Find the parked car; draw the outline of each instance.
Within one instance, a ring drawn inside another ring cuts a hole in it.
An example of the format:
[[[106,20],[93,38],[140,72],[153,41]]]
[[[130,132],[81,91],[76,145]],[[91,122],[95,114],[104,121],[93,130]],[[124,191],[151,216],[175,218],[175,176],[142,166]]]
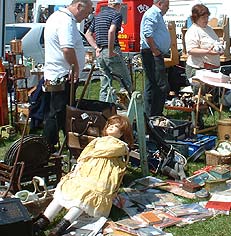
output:
[[[6,26],[5,49],[6,51],[10,51],[10,41],[14,39],[18,39],[22,40],[22,42],[23,56],[26,58],[30,57],[34,59],[35,60],[35,64],[44,64],[45,60],[44,36],[44,29],[46,24],[44,23],[17,23],[15,24],[7,24]],[[89,51],[94,51],[86,39],[83,33],[81,32],[80,32],[82,37],[84,46],[86,50],[86,52]],[[81,73],[80,79],[84,81],[87,77],[88,73],[86,71]],[[88,53],[87,56],[89,56]]]
[[[44,32],[45,24],[43,23],[18,23],[14,24],[7,24],[5,28],[6,29],[5,40],[5,49],[6,51],[10,51],[10,41],[14,39],[18,39],[22,40],[22,42],[23,56],[26,58],[30,57],[34,59],[36,64],[43,64],[45,60],[44,38]]]
[[[22,40],[22,44],[23,52],[24,57],[31,57],[38,63],[44,63],[45,61],[44,35],[45,23],[17,23],[15,24],[7,24],[6,26],[6,30],[5,45],[6,51],[10,51],[10,41],[14,39],[18,39]],[[82,37],[84,46],[86,50],[87,51],[92,50],[91,46],[90,45],[86,39],[84,34],[81,31],[80,33]]]

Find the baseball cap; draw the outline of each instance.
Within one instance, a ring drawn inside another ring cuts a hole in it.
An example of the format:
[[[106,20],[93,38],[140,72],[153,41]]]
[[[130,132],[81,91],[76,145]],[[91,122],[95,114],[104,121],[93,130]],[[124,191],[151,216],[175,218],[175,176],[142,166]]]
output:
[[[122,4],[122,0],[108,0],[108,4]]]

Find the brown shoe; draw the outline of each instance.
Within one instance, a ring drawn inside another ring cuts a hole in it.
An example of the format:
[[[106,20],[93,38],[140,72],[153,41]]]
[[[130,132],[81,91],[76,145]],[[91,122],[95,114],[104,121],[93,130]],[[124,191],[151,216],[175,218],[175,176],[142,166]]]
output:
[[[50,223],[49,219],[44,215],[42,213],[33,224],[33,228],[34,236],[41,235],[42,231],[46,229],[46,228]]]
[[[49,236],[58,236],[63,235],[63,234],[66,230],[71,224],[68,220],[63,219],[49,234]]]

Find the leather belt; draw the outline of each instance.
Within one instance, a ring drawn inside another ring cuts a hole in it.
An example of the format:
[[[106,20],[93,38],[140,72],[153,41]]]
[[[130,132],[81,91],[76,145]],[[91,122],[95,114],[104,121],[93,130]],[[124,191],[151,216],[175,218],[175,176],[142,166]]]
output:
[[[149,48],[144,48],[146,49],[141,49],[141,52],[145,52],[143,53],[147,52],[151,52],[151,49]]]
[[[99,46],[100,50],[101,51],[105,49],[108,49],[108,46]]]

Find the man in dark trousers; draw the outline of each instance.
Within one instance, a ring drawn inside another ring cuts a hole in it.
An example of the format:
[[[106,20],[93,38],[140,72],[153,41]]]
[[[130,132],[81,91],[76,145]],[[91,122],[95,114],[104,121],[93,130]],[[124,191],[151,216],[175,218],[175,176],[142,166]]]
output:
[[[164,21],[163,16],[167,11],[169,7],[169,0],[153,0],[153,4],[144,14],[141,21],[140,28],[140,40],[141,54],[143,66],[146,76],[144,94],[145,110],[146,116],[161,116],[162,114],[169,87],[166,74],[164,62],[164,54],[168,53],[171,44],[170,35]]]
[[[88,30],[85,35],[87,39],[90,44],[96,51],[96,56],[98,60],[101,70],[105,73],[106,77],[101,77],[100,101],[105,101],[108,93],[108,89],[111,83],[112,79],[111,73],[121,76],[121,78],[130,92],[132,91],[132,86],[130,74],[126,64],[123,59],[119,44],[118,33],[121,29],[122,20],[122,16],[120,12],[122,4],[122,0],[108,0],[108,6],[101,11],[97,16],[95,16]],[[125,87],[121,83],[121,88]]]
[[[92,11],[92,4],[91,0],[73,0],[71,4],[67,7],[54,12],[47,20],[44,34],[45,38],[45,56],[44,79],[44,83],[46,91],[46,99],[47,97],[46,108],[47,108],[44,127],[44,134],[52,148],[52,150],[57,143],[59,138],[59,130],[61,130],[65,133],[66,106],[69,102],[70,98],[70,83],[68,75],[70,70],[71,65],[74,65],[74,81],[77,81],[80,73],[84,67],[85,61],[85,51],[81,35],[77,27],[77,22],[80,22],[88,16]]]

